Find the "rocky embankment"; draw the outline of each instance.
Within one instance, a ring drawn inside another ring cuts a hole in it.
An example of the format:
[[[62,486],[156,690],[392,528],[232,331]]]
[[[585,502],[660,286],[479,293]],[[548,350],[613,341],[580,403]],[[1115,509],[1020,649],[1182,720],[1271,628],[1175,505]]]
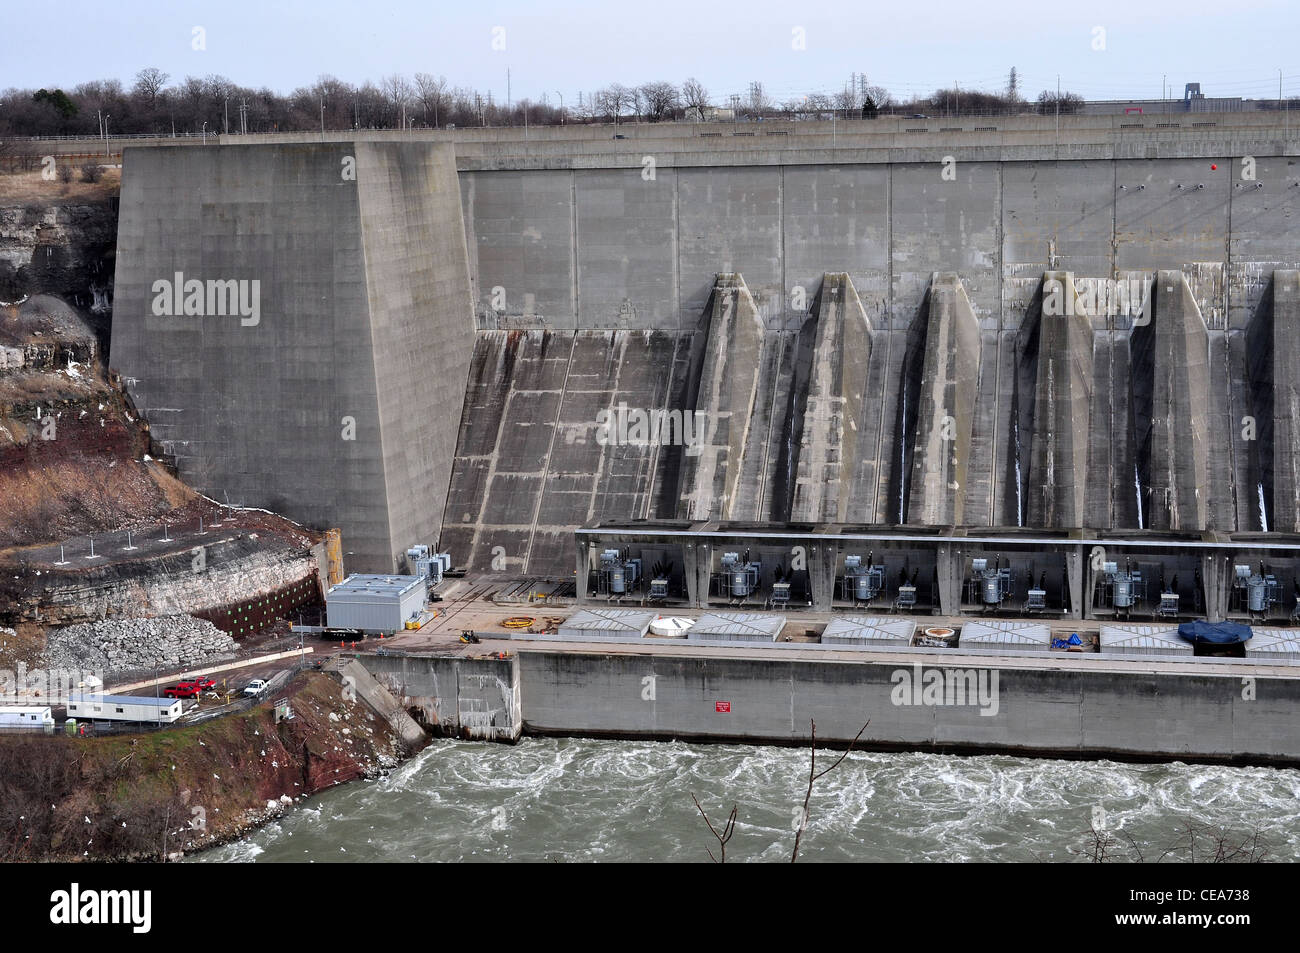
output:
[[[236,641],[209,622],[185,614],[151,619],[118,619],[71,626],[52,631],[47,637],[45,664],[47,668],[103,673],[108,679],[117,674],[153,669],[166,671],[206,665],[234,657],[238,650]]]
[[[139,734],[84,738],[59,736],[0,734],[0,861],[104,861],[177,859],[181,854],[230,841],[281,813],[288,805],[345,781],[381,775],[411,753],[388,723],[329,675],[313,672],[299,675],[276,699],[287,699],[294,717],[277,720],[271,703],[195,725]]]

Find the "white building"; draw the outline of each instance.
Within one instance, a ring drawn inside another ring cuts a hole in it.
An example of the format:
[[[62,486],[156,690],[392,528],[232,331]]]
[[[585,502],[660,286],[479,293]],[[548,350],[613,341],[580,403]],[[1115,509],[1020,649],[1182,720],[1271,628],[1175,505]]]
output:
[[[142,722],[174,722],[182,715],[184,700],[177,698],[119,695],[78,695],[69,699],[67,706],[67,717],[82,720],[108,720]]]

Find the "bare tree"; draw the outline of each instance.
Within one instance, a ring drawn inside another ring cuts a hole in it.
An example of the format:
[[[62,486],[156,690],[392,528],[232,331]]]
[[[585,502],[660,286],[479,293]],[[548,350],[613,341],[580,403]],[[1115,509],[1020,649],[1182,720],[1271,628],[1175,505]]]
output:
[[[384,99],[390,111],[390,125],[405,126],[407,111],[415,98],[414,90],[409,80],[398,73],[384,78],[381,83],[380,88]]]
[[[165,86],[170,75],[154,67],[148,67],[136,73],[136,81],[133,87],[133,93],[146,101],[150,109],[155,108],[159,94]]]
[[[794,863],[797,859],[802,837],[806,829],[810,813],[810,803],[814,785],[817,781],[837,768],[853,749],[870,723],[865,723],[849,745],[833,763],[819,772],[816,768],[816,729],[815,720],[810,720],[810,768],[809,779],[796,830],[791,862]],[[712,823],[696,797],[692,792],[692,799],[710,831],[719,842],[720,856],[716,859],[709,850],[710,858],[719,863],[725,862],[725,854],[726,844],[734,834],[738,808],[734,804],[721,833]]]
[[[448,95],[448,84],[445,76],[435,77],[431,74],[421,72],[414,75],[416,97],[427,115],[432,114],[434,128],[438,127],[446,112],[445,106]]]
[[[691,77],[684,82],[681,88],[680,101],[689,114],[693,112],[693,118],[702,121],[705,117],[705,112],[712,106],[708,90],[697,80]]]
[[[1270,848],[1262,838],[1258,826],[1245,835],[1231,833],[1225,829],[1206,824],[1198,824],[1189,820],[1176,830],[1174,840],[1159,851],[1151,862],[1159,863],[1169,859],[1177,862],[1228,863],[1261,863],[1269,856]],[[1127,830],[1115,833],[1090,823],[1083,848],[1069,848],[1070,852],[1081,855],[1093,863],[1124,861],[1139,863],[1148,862],[1142,847]]]
[[[734,834],[738,808],[734,803],[721,833],[717,830],[692,792],[692,799],[711,832],[719,842],[720,851],[719,857],[715,858],[710,849],[708,852],[711,859],[716,863],[725,863],[726,844]]]
[[[837,768],[852,750],[870,722],[864,724],[848,747],[831,765],[819,772],[816,771],[816,730],[815,721],[810,719],[811,730],[810,735],[810,769],[809,780],[796,833],[791,861],[793,864],[797,859],[801,840],[809,818],[809,806],[815,782]]]
[[[594,96],[596,112],[609,117],[617,124],[622,114],[634,104],[634,92],[621,84],[615,83],[597,92]]]
[[[660,121],[672,118],[680,103],[680,93],[675,85],[667,82],[660,81],[643,84],[640,88],[641,97],[644,104],[647,119],[654,121]]]

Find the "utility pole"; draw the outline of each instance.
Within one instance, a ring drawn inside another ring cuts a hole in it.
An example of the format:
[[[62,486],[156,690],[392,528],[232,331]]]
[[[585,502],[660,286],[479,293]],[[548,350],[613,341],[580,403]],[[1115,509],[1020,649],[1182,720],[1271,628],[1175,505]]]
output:
[[[506,105],[507,116],[510,116],[511,104],[511,78],[510,69],[507,67],[507,107]]]
[[[228,105],[229,97],[227,92],[224,98],[224,108],[223,131],[225,134],[229,134],[228,109]]]
[[[324,126],[324,118],[323,95],[320,100],[320,119],[321,133],[323,137],[325,131]]]

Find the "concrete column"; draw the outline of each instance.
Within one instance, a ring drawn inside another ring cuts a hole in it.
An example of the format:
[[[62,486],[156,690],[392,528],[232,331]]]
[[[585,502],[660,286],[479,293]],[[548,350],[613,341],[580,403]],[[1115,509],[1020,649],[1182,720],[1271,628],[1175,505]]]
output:
[[[578,539],[575,543],[575,593],[579,604],[584,604],[588,601],[589,585],[589,543]]]
[[[932,526],[962,523],[981,358],[980,327],[957,273],[934,273],[930,286],[923,372],[918,405],[907,522]]]
[[[1223,621],[1226,617],[1229,581],[1232,577],[1232,559],[1225,560],[1223,553],[1210,553],[1201,556],[1201,571],[1204,590],[1203,594],[1207,620],[1214,622]]]
[[[687,555],[688,562],[694,559],[694,569],[690,576],[694,581],[693,589],[690,595],[691,605],[695,608],[706,608],[711,594],[710,587],[713,563],[712,555],[713,549],[712,543],[706,542],[696,542],[693,552],[688,546]]]
[[[683,577],[686,590],[686,598],[691,607],[698,608],[702,606],[703,602],[700,598],[700,584],[699,569],[700,551],[705,549],[705,544],[698,542],[692,543],[688,542],[682,547],[683,561]]]
[[[809,548],[809,579],[812,590],[813,608],[817,611],[830,611],[832,606],[835,570],[838,553],[837,544],[822,540]]]
[[[1086,561],[1081,547],[1075,546],[1067,550],[1065,554],[1066,570],[1066,583],[1069,591],[1071,608],[1068,614],[1069,618],[1078,620],[1084,618],[1085,604],[1085,597],[1084,593],[1085,577],[1089,577],[1090,583],[1090,572],[1085,572]],[[1086,598],[1090,601],[1091,597],[1090,593]]]
[[[959,614],[964,559],[955,552],[951,544],[944,543],[937,546],[936,553],[940,607],[940,614],[947,616],[955,616]]]

